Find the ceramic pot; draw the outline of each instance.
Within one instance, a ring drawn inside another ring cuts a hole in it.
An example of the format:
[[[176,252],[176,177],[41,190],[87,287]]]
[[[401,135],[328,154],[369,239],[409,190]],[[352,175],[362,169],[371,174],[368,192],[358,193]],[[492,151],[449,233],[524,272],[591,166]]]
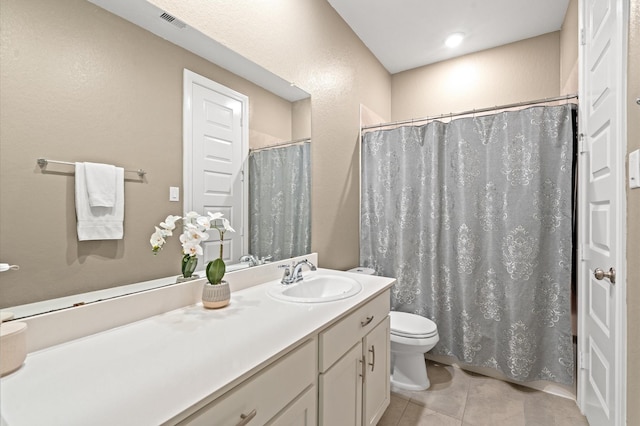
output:
[[[181,283],[197,279],[198,279],[201,277],[197,274],[193,274],[189,277],[180,276],[178,278],[177,276],[176,283]]]
[[[230,290],[228,282],[222,281],[220,284],[214,285],[207,282],[204,285],[202,299],[203,307],[211,309],[215,309],[224,307],[230,303]]]

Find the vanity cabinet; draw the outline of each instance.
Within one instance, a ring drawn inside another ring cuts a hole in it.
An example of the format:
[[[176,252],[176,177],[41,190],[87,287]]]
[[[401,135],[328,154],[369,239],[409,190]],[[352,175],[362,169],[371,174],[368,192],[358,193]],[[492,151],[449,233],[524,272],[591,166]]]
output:
[[[316,366],[317,352],[316,339],[312,339],[290,352],[185,419],[179,425],[199,426],[272,425],[315,425],[317,416]]]
[[[390,402],[390,320],[388,315],[390,308],[390,293],[388,289],[377,297],[319,334],[319,377],[318,381],[319,391],[319,424],[333,426],[376,425]]]
[[[235,271],[234,280],[241,288],[234,291],[232,307],[221,310],[204,310],[199,302],[202,283],[190,282],[27,319],[35,347],[46,350],[31,351],[21,369],[2,378],[1,423],[11,425],[39,425],[62,419],[65,424],[100,425],[156,424],[165,426],[186,425],[311,426],[376,425],[389,403],[389,319],[391,278],[361,275],[358,280],[362,285],[361,292],[346,299],[329,303],[305,304],[284,302],[269,296],[268,291],[281,275],[276,263],[262,266],[262,271]],[[127,323],[120,323],[131,317],[115,318],[129,306],[162,304],[176,297],[184,306]],[[52,346],[47,330],[67,330]],[[106,315],[114,321],[107,325],[95,325]],[[330,271],[332,275],[354,276],[348,272]],[[119,352],[111,348],[127,348],[125,356]],[[254,281],[272,279],[263,285]],[[310,261],[317,263],[317,257],[311,254]]]

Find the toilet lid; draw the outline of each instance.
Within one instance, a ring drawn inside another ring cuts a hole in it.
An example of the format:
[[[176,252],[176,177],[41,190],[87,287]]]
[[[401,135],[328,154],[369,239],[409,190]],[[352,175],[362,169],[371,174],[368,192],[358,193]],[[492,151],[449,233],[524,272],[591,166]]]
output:
[[[403,312],[391,311],[390,313],[391,333],[398,336],[413,338],[425,338],[432,337],[437,334],[437,327],[435,323],[429,319],[418,315]]]

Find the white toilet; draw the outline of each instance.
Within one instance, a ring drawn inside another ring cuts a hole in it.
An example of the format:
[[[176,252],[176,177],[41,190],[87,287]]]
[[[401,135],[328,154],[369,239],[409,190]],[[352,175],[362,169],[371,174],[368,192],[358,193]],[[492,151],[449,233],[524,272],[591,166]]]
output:
[[[390,337],[391,345],[391,384],[398,388],[408,390],[424,390],[430,388],[430,383],[427,372],[424,354],[433,348],[440,341],[436,324],[428,318],[413,314],[401,312],[390,311],[391,333]]]

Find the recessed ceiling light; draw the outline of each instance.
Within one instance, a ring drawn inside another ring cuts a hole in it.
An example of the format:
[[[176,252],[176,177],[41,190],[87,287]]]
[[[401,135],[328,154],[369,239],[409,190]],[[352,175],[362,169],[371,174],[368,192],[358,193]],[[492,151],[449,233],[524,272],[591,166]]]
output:
[[[460,45],[464,38],[464,34],[462,33],[454,33],[447,37],[447,38],[445,42],[445,45],[451,48],[458,47],[456,46]]]

